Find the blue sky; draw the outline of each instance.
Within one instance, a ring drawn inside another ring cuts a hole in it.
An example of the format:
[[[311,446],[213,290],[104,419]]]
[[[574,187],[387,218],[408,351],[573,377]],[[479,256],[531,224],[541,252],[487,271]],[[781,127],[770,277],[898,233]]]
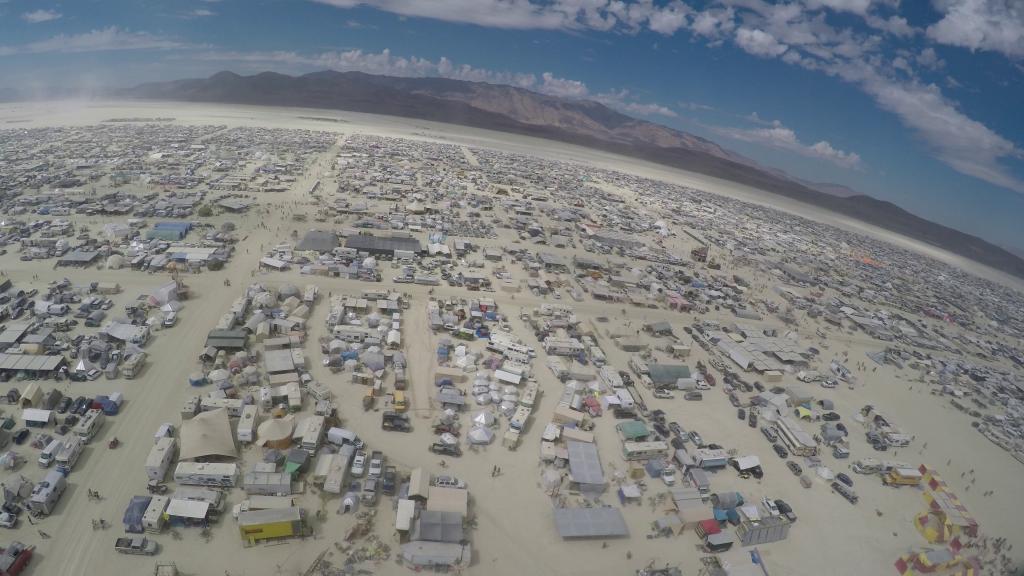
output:
[[[207,75],[226,68],[243,74],[267,70],[295,73],[332,69],[415,76],[439,76],[512,84],[559,96],[595,99],[621,111],[707,137],[755,160],[808,180],[839,183],[900,205],[918,214],[1024,252],[1024,3],[1014,0],[801,0],[774,3],[761,0],[234,0],[38,1],[0,0],[0,88],[44,92],[59,85],[87,92],[107,86]]]

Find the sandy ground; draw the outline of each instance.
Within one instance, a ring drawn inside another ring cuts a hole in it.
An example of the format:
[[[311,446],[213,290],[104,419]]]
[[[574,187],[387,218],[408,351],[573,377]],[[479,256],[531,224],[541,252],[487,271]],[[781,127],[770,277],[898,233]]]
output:
[[[253,278],[268,285],[318,283],[324,296],[382,286],[344,280],[302,277],[298,273],[254,274],[260,246],[283,241],[296,226],[284,219],[289,210],[316,211],[302,195],[329,153],[287,194],[260,199],[274,205],[270,217],[257,212],[231,218],[248,237],[224,271],[184,277],[193,292],[176,327],[158,333],[147,349],[151,362],[138,379],[65,384],[72,395],[123,391],[128,401],[121,414],[110,419],[69,478],[70,487],[54,515],[39,524],[52,538],[42,540],[28,523],[2,536],[38,546],[29,575],[147,574],[154,559],[117,555],[110,549],[129,497],[146,491],[143,463],[160,422],[179,422],[180,403],[195,392],[186,385],[209,329]],[[466,573],[485,575],[558,574],[629,574],[649,562],[680,564],[686,574],[698,574],[700,554],[693,532],[671,539],[647,539],[648,526],[657,516],[648,503],[625,508],[632,537],[603,543],[599,541],[561,542],[551,519],[552,502],[539,486],[538,447],[541,433],[561,393],[531,332],[517,318],[520,308],[555,300],[498,292],[490,294],[510,317],[514,332],[540,351],[533,365],[543,392],[519,449],[511,453],[498,443],[449,461],[447,472],[468,481],[472,496],[474,563]],[[752,501],[766,495],[790,501],[800,518],[786,541],[760,547],[770,573],[799,576],[826,573],[839,575],[894,574],[892,563],[904,550],[925,544],[910,522],[925,504],[919,490],[884,488],[876,478],[851,474],[862,501],[853,507],[818,480],[811,489],[803,489],[759,433],[742,422],[719,389],[713,389],[701,403],[644,398],[689,430],[698,430],[707,440],[762,457],[764,480],[743,480],[727,470],[712,477],[715,491],[740,490]],[[887,366],[861,376],[862,387],[819,392],[834,401],[851,432],[854,457],[874,456],[852,416],[863,404],[873,404],[918,438],[911,448],[883,457],[936,466],[990,535],[1005,536],[1020,551],[1024,551],[1024,536],[1017,530],[1024,494],[1021,465],[969,428],[969,419],[910,381],[916,374]],[[437,139],[545,154],[592,162],[611,162],[610,156],[528,139],[407,120],[330,112],[316,113],[350,120],[342,124],[297,119],[295,110],[134,104],[127,107],[54,108],[49,105],[0,107],[0,119],[30,118],[34,124],[91,123],[110,117],[172,115],[186,122],[299,127]],[[426,327],[424,308],[428,295],[425,286],[392,285],[414,298],[402,331],[411,368],[412,435],[379,432],[380,413],[361,411],[362,388],[350,383],[349,373],[333,375],[320,366],[316,340],[325,331],[326,297],[313,310],[306,350],[314,376],[332,388],[344,423],[403,470],[424,465],[439,474],[438,459],[425,449],[433,437],[428,426],[435,412],[429,401],[437,338]],[[179,540],[166,533],[157,537],[163,548],[159,559],[175,561],[183,573],[201,575],[301,574],[322,550],[335,562],[342,557],[334,548],[355,518],[336,515],[337,497],[324,501],[311,488],[299,498],[317,532],[313,538],[245,548],[229,515],[214,527],[209,543],[194,529],[183,529]],[[114,280],[124,286],[117,309],[167,278],[128,271],[53,270],[47,262],[23,263],[10,253],[0,258],[0,266],[20,287],[37,286],[68,275],[73,281]],[[565,299],[585,321],[604,315],[632,330],[657,317],[681,326],[693,323],[696,316],[669,312],[607,306],[588,299],[581,303]],[[595,431],[606,472],[624,468],[612,418],[599,418]],[[848,352],[851,365],[883,346],[860,337],[834,336],[825,357]],[[381,499],[375,529],[384,541],[395,545],[390,500]],[[701,176],[673,173],[673,177],[713,192],[742,195],[744,191],[734,186],[723,188]],[[624,369],[628,358],[604,333],[598,336],[611,364]],[[20,472],[33,479],[43,476],[32,451],[23,445],[19,451],[33,454]],[[799,330],[805,343],[818,342],[814,322],[804,321]],[[388,562],[371,569],[378,574],[404,574],[407,569]],[[103,517],[116,526],[108,531],[92,531],[89,520]],[[436,287],[437,296],[466,296],[460,289]],[[84,497],[87,488],[99,490],[105,499],[97,504]],[[822,458],[838,472],[849,464],[826,455]],[[709,358],[696,346],[688,364]],[[105,442],[115,435],[125,444],[110,451]],[[739,561],[748,551],[736,548],[724,557]],[[238,488],[228,496],[231,505],[244,496]],[[664,171],[628,161],[634,170]],[[650,494],[662,488],[659,480],[649,480]],[[497,479],[489,474],[495,464],[504,471]],[[259,456],[251,449],[245,452],[246,463]],[[500,238],[483,244],[502,245],[511,239]],[[610,489],[603,501],[618,504]],[[321,507],[326,513],[322,521],[313,515]],[[984,490],[996,490],[993,497],[981,497]]]

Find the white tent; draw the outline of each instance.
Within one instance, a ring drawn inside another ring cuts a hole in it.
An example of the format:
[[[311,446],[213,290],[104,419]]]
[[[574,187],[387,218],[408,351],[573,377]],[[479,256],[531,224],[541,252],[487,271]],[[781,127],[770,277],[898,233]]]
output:
[[[163,312],[176,312],[182,309],[184,305],[180,301],[174,300],[175,301],[170,301],[161,306],[160,310]]]
[[[472,429],[467,436],[470,442],[470,443],[479,445],[486,444],[490,444],[494,438],[494,432],[489,428],[477,426]]]
[[[453,435],[449,433],[445,432],[440,435],[440,441],[445,444],[450,445],[454,445],[458,444],[458,439]]]
[[[226,381],[230,378],[230,374],[227,370],[223,369],[215,369],[208,374],[208,378],[210,382],[216,384],[220,382]]]
[[[183,421],[180,432],[181,445],[180,452],[180,460],[192,460],[206,456],[214,456],[237,457],[237,451],[235,446],[228,415],[226,409],[222,408],[201,413],[190,419]]]
[[[475,415],[472,420],[474,425],[488,427],[493,425],[495,421],[495,417],[492,412],[482,410]]]

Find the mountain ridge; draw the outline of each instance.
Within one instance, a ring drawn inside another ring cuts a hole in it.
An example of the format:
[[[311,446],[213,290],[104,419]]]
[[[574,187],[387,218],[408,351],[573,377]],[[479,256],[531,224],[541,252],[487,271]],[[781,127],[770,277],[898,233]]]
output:
[[[580,145],[728,180],[826,209],[922,241],[1024,279],[1024,258],[975,236],[921,218],[892,203],[862,194],[841,185],[803,181],[727,150],[710,140],[649,121],[634,118],[594,101],[571,99],[543,94],[519,87],[451,79],[397,77],[328,70],[297,76],[268,72],[245,76],[224,70],[204,79],[190,79],[144,84],[122,91],[119,95],[132,98],[335,109],[414,118],[520,134]]]

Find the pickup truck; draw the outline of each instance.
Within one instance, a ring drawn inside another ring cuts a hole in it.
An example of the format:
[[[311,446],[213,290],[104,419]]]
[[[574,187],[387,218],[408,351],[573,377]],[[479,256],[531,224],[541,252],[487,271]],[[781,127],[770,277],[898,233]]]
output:
[[[373,478],[379,478],[383,472],[384,460],[383,453],[376,450],[372,452],[369,465],[368,477]]]
[[[385,466],[383,476],[382,490],[385,495],[392,495],[395,493],[397,480],[397,468],[394,466]]]
[[[412,428],[407,415],[398,413],[391,411],[382,413],[382,430],[389,431],[412,432]]]
[[[158,550],[158,543],[149,539],[144,537],[123,537],[117,539],[115,543],[115,551],[125,554],[147,555],[151,556],[156,554]]]

